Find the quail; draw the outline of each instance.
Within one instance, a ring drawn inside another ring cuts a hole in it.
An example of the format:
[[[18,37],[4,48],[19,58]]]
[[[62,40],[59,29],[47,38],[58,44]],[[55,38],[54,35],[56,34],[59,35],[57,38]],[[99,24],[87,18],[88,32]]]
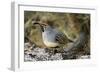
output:
[[[51,26],[54,25],[50,23],[49,20],[46,19],[46,17],[42,17],[41,19],[38,18],[34,20],[34,18],[32,21],[33,25],[37,25],[36,24],[40,25],[40,27],[42,31],[42,36],[43,42],[47,48],[54,48],[62,46],[66,44],[70,41],[70,42],[74,42],[72,40],[68,39],[66,35],[55,27]]]

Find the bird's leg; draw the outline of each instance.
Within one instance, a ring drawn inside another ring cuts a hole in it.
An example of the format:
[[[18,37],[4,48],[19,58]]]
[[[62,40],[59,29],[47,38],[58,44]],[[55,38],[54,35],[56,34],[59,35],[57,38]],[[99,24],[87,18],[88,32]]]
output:
[[[50,54],[51,53],[53,56],[55,54],[54,51],[55,48],[51,48]]]
[[[46,52],[50,54],[51,56],[53,54],[54,48],[45,48]]]
[[[54,54],[58,53],[58,48],[60,47],[57,46],[56,48],[55,46],[52,50],[53,55]]]
[[[55,48],[53,48],[52,53],[53,55],[57,53],[57,49]]]

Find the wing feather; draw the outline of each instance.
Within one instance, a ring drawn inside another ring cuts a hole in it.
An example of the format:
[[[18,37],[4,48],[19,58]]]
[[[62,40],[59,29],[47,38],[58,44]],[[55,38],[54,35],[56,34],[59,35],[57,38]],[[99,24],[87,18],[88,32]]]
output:
[[[67,38],[65,34],[61,33],[57,33],[55,37],[56,42],[60,43],[61,44],[67,44]]]

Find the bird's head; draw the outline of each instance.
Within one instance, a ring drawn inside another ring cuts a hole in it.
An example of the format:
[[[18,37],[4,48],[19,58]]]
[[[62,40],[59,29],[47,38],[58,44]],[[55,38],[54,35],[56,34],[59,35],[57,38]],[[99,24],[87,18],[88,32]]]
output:
[[[40,25],[42,31],[44,31],[47,27],[52,25],[51,20],[50,22],[50,18],[49,20],[46,16],[41,17],[41,18],[38,16],[32,19],[32,24],[35,25]]]
[[[32,19],[32,24],[34,25],[39,24],[40,20],[40,17],[38,16],[34,17]]]

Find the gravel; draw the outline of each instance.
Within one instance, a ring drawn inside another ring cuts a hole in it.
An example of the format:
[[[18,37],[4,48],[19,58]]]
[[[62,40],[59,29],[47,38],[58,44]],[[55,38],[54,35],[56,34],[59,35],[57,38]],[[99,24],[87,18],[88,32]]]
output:
[[[36,47],[36,45],[35,44],[25,43],[24,46],[24,60],[25,62],[32,61],[30,62],[39,61],[47,61],[52,60],[50,61],[57,60],[61,60],[74,59],[89,59],[90,57],[90,55],[79,55],[73,51],[72,52],[68,52],[67,54],[67,52],[63,53],[59,52],[55,53],[49,51],[48,52],[46,48],[42,48]],[[53,51],[53,50],[52,49],[52,51]],[[77,57],[77,55],[78,55],[78,56]]]

